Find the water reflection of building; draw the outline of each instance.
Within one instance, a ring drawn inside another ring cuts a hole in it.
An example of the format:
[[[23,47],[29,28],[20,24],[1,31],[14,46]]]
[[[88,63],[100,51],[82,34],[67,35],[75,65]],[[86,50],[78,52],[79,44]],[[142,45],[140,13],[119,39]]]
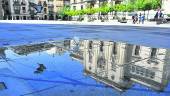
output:
[[[12,47],[12,50],[14,50],[14,52],[20,55],[27,55],[34,52],[38,52],[47,50],[55,46],[52,44],[44,43],[40,43],[40,44],[26,45],[20,46]]]
[[[132,81],[136,82],[149,87],[155,90],[162,91],[163,91],[166,86],[168,82],[169,70],[166,69],[166,66],[168,69],[169,65],[169,62],[170,50],[166,49],[158,48],[153,48],[142,46],[133,46],[133,50],[131,59],[133,63],[132,63],[128,65],[129,71],[127,76],[131,78]],[[136,61],[138,62],[135,62]]]
[[[118,90],[123,91],[123,90],[131,87],[132,83],[138,83],[145,86],[158,91],[163,91],[165,87],[166,87],[168,82],[169,72],[168,68],[170,68],[168,63],[170,62],[169,60],[170,54],[170,50],[159,48],[153,48],[142,46],[131,45],[123,43],[118,42],[98,41],[94,41],[84,40],[83,42],[84,46],[83,55],[84,61],[83,59],[84,66],[84,70],[85,74],[95,79],[96,80],[113,87],[114,88]]]
[[[132,46],[124,44],[125,43],[102,42],[104,41],[90,41],[86,40],[88,41],[84,41],[85,46],[83,47],[85,48],[84,53],[84,58],[85,73],[98,81],[99,81],[112,87],[120,91],[122,91],[130,87],[132,83],[129,78],[126,77],[125,74],[128,70],[122,65],[124,64],[128,62],[129,62],[130,58],[128,56],[132,48],[131,48]]]
[[[5,52],[6,48],[0,48],[0,61],[1,59],[4,60],[5,59],[6,61],[6,56]]]
[[[84,40],[83,42],[83,40],[78,41],[80,40],[70,40],[70,48],[71,52],[70,57],[74,60],[76,60],[82,63],[83,59],[84,43],[83,45]]]

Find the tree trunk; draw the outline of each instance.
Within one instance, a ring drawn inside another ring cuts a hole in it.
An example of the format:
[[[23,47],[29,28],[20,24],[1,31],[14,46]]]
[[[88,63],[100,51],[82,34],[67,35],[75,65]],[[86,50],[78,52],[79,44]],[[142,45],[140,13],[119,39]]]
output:
[[[148,21],[149,11],[148,9],[147,19]]]

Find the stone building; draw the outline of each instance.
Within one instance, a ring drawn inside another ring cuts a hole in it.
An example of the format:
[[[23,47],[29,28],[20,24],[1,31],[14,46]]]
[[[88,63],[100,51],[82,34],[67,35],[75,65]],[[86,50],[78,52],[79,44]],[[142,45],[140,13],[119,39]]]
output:
[[[48,4],[47,0],[2,0],[2,4],[1,4],[3,11],[2,9],[3,13],[3,19],[14,20],[23,20],[38,19],[48,19],[48,9],[47,2]]]
[[[111,6],[117,4],[121,4],[119,3],[123,2],[123,0],[72,0],[70,1],[71,9],[72,10],[81,10],[87,8],[98,8],[104,4],[104,3],[108,3],[110,7]],[[96,13],[94,14],[93,15],[93,16],[88,17],[88,15],[83,17],[87,22],[88,18],[93,18],[97,20],[100,20],[100,18],[102,14],[103,13]],[[76,20],[80,17],[77,16],[73,16],[73,20]],[[110,13],[107,15],[113,15],[113,13]],[[109,18],[110,16],[106,18],[110,19]]]
[[[2,4],[2,0],[0,0],[0,20],[4,19],[3,18],[3,13]]]
[[[164,10],[165,14],[170,14],[170,9],[169,11],[170,7],[170,0],[162,0],[162,9]]]
[[[57,19],[59,19],[59,15],[62,10],[63,7],[64,9],[64,6],[69,6],[70,4],[70,0],[48,0],[48,4],[49,10],[50,20]]]

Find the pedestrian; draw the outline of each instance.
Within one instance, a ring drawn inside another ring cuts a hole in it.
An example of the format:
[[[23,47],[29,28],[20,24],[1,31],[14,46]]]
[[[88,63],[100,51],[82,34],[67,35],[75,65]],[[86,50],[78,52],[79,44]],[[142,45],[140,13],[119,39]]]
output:
[[[135,24],[135,15],[132,16],[133,24]]]
[[[161,24],[162,22],[163,17],[162,19],[163,14],[161,10],[159,9],[156,13],[154,18],[157,24]]]
[[[139,25],[142,21],[142,14],[140,12],[139,17]]]
[[[142,24],[144,24],[145,19],[145,15],[143,15],[142,14],[141,19]]]
[[[135,25],[138,21],[138,14],[136,12],[135,17]]]

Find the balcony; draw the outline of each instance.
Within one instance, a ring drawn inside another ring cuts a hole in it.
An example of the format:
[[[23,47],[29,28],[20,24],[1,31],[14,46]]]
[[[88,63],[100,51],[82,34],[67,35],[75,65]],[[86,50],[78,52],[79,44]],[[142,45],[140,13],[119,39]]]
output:
[[[70,1],[64,1],[64,5],[70,5]]]
[[[20,4],[25,6],[26,4],[26,2],[20,2],[22,3]]]

